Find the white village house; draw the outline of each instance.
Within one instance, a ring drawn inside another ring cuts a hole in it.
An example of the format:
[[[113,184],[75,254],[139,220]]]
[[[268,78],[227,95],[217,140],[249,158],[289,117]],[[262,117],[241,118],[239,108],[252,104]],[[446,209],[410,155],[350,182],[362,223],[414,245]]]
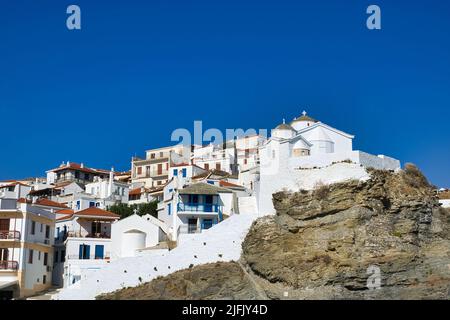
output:
[[[51,210],[36,206],[22,199],[9,198],[3,195],[0,199],[0,299],[8,299],[28,296],[51,287],[52,277],[53,249],[53,244],[55,220],[55,213]]]

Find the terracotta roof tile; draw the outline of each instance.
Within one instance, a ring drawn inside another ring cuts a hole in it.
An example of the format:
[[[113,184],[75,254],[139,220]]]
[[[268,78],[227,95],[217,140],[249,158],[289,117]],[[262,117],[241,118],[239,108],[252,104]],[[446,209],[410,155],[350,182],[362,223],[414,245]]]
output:
[[[111,212],[101,209],[95,207],[91,207],[74,213],[75,216],[93,216],[97,217],[116,218],[120,218],[120,216]]]
[[[37,205],[50,207],[63,208],[69,208],[65,205],[45,198],[41,198],[43,199],[39,199],[34,203]]]

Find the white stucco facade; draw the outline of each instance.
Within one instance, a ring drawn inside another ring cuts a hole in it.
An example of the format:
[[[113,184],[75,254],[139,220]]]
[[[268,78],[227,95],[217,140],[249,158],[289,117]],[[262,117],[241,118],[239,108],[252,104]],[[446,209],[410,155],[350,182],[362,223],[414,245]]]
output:
[[[154,223],[155,218],[146,216],[142,217],[134,214],[126,218],[118,221],[112,224],[112,229],[111,238],[112,242],[111,253],[111,259],[116,259],[124,257],[129,257],[136,256],[139,250],[156,246],[163,240],[166,240],[164,236],[165,235],[164,231],[160,228],[160,225]]]

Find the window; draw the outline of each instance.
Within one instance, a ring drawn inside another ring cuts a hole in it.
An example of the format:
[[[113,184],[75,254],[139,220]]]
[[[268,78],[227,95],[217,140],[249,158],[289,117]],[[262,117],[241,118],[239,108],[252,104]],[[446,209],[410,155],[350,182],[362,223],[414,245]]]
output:
[[[162,158],[164,155],[164,153],[162,152],[160,152],[159,156]]]
[[[174,169],[173,172],[173,176],[178,176],[178,169]]]
[[[41,222],[40,227],[40,233],[44,232],[43,231],[43,225]]]
[[[93,222],[92,221],[92,225],[91,230],[93,235],[100,233],[101,233],[101,223],[97,221]]]
[[[90,175],[86,173],[85,173],[84,177],[85,175],[85,180],[89,180],[90,179]]]
[[[44,258],[43,265],[46,266],[48,265],[48,254],[46,251],[44,254]]]
[[[160,175],[162,174],[162,164],[158,164],[157,170],[157,174]]]
[[[79,247],[79,259],[89,259],[90,257],[90,247],[89,245],[81,244]]]
[[[142,174],[142,167],[138,167],[137,170],[137,174],[140,175]]]
[[[77,200],[76,204],[77,210],[80,210],[80,200]]]
[[[40,262],[41,258],[41,253],[42,252],[38,251],[38,259]]]
[[[46,284],[46,275],[43,275],[43,284]]]
[[[50,226],[46,225],[45,234],[45,238],[48,239],[49,239],[50,235]]]
[[[188,169],[184,168],[182,170],[182,177],[184,177],[184,179],[187,175],[187,170]]]
[[[0,231],[9,231],[10,225],[10,219],[0,219]]]
[[[9,255],[9,250],[7,249],[0,249],[0,261],[6,261],[10,260],[8,259]]]
[[[58,263],[59,257],[59,251],[55,251],[54,256],[54,264]]]
[[[95,259],[103,259],[104,257],[104,245],[95,245]]]
[[[197,195],[189,195],[189,202],[193,204],[195,204],[199,203],[199,196]]]
[[[246,166],[247,163],[247,159],[244,159],[244,163]]]
[[[206,170],[209,170],[209,164],[206,163],[204,166],[205,171]]]
[[[213,220],[211,219],[203,219],[202,222],[202,228],[203,230],[211,228],[213,225]]]
[[[216,170],[221,170],[221,164],[220,163],[216,163]]]
[[[31,264],[33,263],[33,253],[34,253],[32,249],[30,249],[29,252],[28,263]]]
[[[150,156],[151,159],[154,159],[155,157],[155,153],[152,153]]]
[[[79,179],[80,175],[78,171],[76,171],[75,174],[75,178],[78,179]]]
[[[61,262],[65,262],[65,250],[61,250]]]
[[[31,232],[30,232],[33,236],[35,233],[36,222],[35,221],[31,221]]]
[[[151,167],[150,166],[146,166],[146,176],[150,176],[151,174]]]
[[[168,214],[169,215],[171,215],[171,204],[170,202],[167,206]]]
[[[95,202],[89,202],[89,207],[95,207]]]
[[[161,181],[157,181],[157,185],[161,185],[163,183]]]
[[[56,230],[56,240],[59,240],[60,228],[61,227],[57,227]]]

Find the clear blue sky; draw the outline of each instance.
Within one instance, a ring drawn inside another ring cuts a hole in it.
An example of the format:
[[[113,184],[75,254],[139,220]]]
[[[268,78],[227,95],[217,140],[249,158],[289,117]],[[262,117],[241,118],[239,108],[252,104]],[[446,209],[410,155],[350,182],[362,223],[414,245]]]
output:
[[[170,134],[174,128],[192,128],[194,120],[203,120],[203,127],[232,128],[273,128],[285,118],[291,119],[305,109],[315,118],[355,135],[354,147],[368,152],[387,154],[418,165],[434,184],[450,187],[450,42],[450,1],[383,0],[305,1],[226,0],[96,1],[91,0],[57,1],[14,0],[0,2],[0,117],[1,121],[0,180],[44,175],[45,171],[65,161],[83,162],[89,166],[128,170],[132,154],[142,155],[146,149],[170,144]],[[370,31],[365,27],[366,7],[377,3],[382,9],[382,31]],[[82,31],[69,31],[66,27],[66,7],[71,4],[80,5],[82,12]]]

